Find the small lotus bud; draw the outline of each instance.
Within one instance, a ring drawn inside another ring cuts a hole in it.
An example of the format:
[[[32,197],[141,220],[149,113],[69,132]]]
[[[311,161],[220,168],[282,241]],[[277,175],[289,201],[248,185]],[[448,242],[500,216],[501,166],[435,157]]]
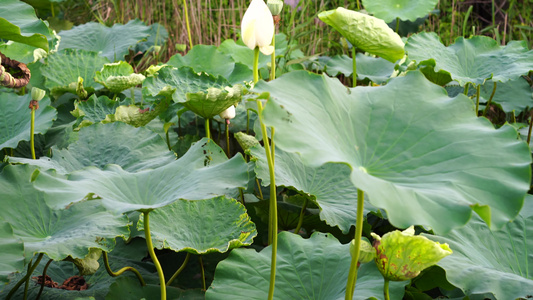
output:
[[[366,239],[362,239],[361,241],[359,253],[358,263],[363,264],[371,261],[375,258],[376,254],[376,251],[372,246]],[[351,240],[353,241],[350,244],[350,253],[353,257],[355,250],[355,240]]]
[[[224,111],[219,114],[220,117],[224,119],[233,119],[236,115],[235,107],[236,106],[232,105]]]
[[[160,50],[161,50],[161,46],[154,46],[154,52],[155,54],[159,54]]]
[[[277,16],[280,15],[281,12],[283,7],[283,1],[281,0],[267,0],[267,5],[269,9],[273,16]]]
[[[32,87],[31,94],[31,96],[32,100],[39,101],[43,99],[46,93],[44,90],[34,87]]]

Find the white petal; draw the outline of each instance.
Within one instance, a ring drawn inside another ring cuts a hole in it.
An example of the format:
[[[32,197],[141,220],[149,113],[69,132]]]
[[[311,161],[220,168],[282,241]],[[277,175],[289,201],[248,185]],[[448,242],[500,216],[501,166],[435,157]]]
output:
[[[236,115],[235,106],[232,105],[227,109],[218,115],[222,118],[225,119],[233,119],[235,116]]]
[[[269,45],[267,46],[259,47],[259,50],[265,55],[271,55],[274,51],[274,46]]]
[[[244,15],[241,24],[241,35],[244,42],[249,48],[253,49],[257,46],[261,47],[270,45],[274,34],[274,24],[272,14],[263,0],[253,0]]]

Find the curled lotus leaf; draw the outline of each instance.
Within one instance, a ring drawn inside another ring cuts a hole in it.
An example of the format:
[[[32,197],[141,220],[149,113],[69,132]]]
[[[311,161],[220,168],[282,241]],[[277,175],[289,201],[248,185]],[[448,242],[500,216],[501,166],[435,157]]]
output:
[[[381,237],[376,234],[371,233],[375,239],[374,244],[376,251],[376,256],[375,261],[379,270],[386,279],[393,281],[400,281],[409,280],[419,275],[421,271],[437,263],[443,258],[453,253],[446,242],[444,245],[433,241],[423,236],[414,236],[414,226],[412,226],[403,231],[396,230],[388,233]]]
[[[394,62],[403,57],[405,53],[404,48],[404,44],[399,35],[394,32],[383,20],[358,12],[340,7],[334,10],[331,10],[320,13],[318,16],[322,21],[331,26],[340,33],[354,46],[362,50],[381,57],[389,61]]]
[[[109,90],[114,93],[119,93],[125,90],[143,83],[145,76],[141,74],[134,73],[133,67],[126,62],[121,61],[115,63],[105,64],[101,71],[96,71],[95,81],[105,86]]]

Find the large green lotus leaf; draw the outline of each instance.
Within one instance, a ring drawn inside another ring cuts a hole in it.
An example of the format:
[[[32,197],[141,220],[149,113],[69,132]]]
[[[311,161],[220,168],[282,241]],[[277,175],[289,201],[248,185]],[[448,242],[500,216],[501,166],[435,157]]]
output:
[[[22,271],[24,267],[24,246],[21,240],[14,236],[12,226],[7,222],[0,219],[0,239],[2,242],[0,245],[0,253],[3,253],[0,257],[0,293],[9,281],[8,275],[13,272]]]
[[[20,141],[30,141],[31,112],[28,106],[31,100],[31,95],[18,96],[16,93],[0,93],[0,150],[4,148],[16,148]],[[43,134],[48,131],[56,118],[57,113],[56,109],[50,106],[50,98],[45,96],[39,103],[40,108],[35,113],[35,134],[41,133]]]
[[[380,84],[388,80],[394,71],[394,64],[382,58],[376,58],[365,55],[359,52],[356,56],[357,69],[356,70],[358,80],[363,80],[367,78],[373,82]],[[322,57],[321,60],[325,61],[325,70],[328,75],[332,76],[336,76],[340,73],[350,77],[353,72],[352,59],[348,55],[337,56],[331,57]]]
[[[370,202],[377,207],[386,209],[390,222],[397,227],[404,228],[414,224],[426,225],[441,233],[466,224],[474,209],[491,226],[500,227],[517,215],[522,205],[524,196],[528,190],[531,173],[529,165],[531,161],[529,149],[517,137],[516,131],[509,125],[496,130],[488,120],[474,116],[472,100],[461,94],[451,99],[442,87],[432,84],[419,72],[410,72],[404,77],[396,78],[383,87],[360,87],[348,89],[336,79],[302,72],[292,72],[270,83],[260,82],[254,89],[258,92],[269,92],[271,97],[264,111],[266,124],[276,128],[276,146],[290,152],[299,152],[306,163],[318,165],[328,162],[344,162],[352,166],[352,182],[368,194]]]
[[[147,78],[143,83],[143,93],[152,96],[163,95],[161,96],[171,97],[176,102],[187,102],[187,93],[194,93],[206,91],[209,88],[223,88],[230,85],[226,79],[220,76],[216,77],[204,73],[198,74],[190,67],[183,67],[179,68],[169,67],[163,67],[157,72],[157,76]]]
[[[530,194],[525,202],[522,210],[515,220],[506,224],[504,228],[498,231],[491,231],[483,221],[476,217],[463,227],[452,231],[446,235],[440,236],[426,236],[429,238],[444,243],[448,243],[454,253],[438,263],[446,272],[447,281],[460,288],[468,295],[490,293],[494,294],[495,299],[508,299],[527,298],[533,292],[533,239],[531,235],[533,228],[533,199]],[[479,274],[484,274],[481,281]]]
[[[246,208],[235,200],[222,196],[215,198],[197,201],[180,200],[150,213],[150,228],[154,245],[157,249],[171,249],[175,251],[185,251],[195,254],[205,254],[215,252],[223,253],[234,248],[250,245],[257,234],[254,224],[246,212]],[[142,215],[137,225],[138,230],[143,230],[144,223]]]
[[[63,207],[72,202],[79,202],[94,193],[103,199],[103,203],[108,209],[118,212],[143,211],[165,206],[179,199],[198,200],[210,198],[217,195],[226,195],[233,196],[238,193],[237,188],[245,186],[248,181],[247,165],[241,155],[237,155],[228,161],[223,151],[212,140],[203,139],[191,147],[189,151],[179,159],[173,162],[155,169],[144,170],[134,173],[125,171],[117,165],[109,165],[103,170],[94,167],[90,167],[63,177],[55,172],[40,173],[35,182],[35,186],[50,195],[49,202],[53,207]]]
[[[28,260],[36,253],[45,253],[54,260],[61,260],[70,255],[74,258],[84,258],[88,253],[89,248],[97,248],[109,251],[114,247],[114,238],[120,236],[125,237],[129,235],[127,216],[114,215],[104,209],[100,200],[87,201],[70,206],[63,210],[53,210],[46,204],[44,193],[35,189],[30,181],[34,168],[27,165],[12,165],[4,168],[0,176],[0,186],[3,196],[0,200],[0,204],[3,208],[0,212],[0,217],[9,222],[13,227],[14,235],[24,241],[25,255]]]
[[[16,60],[23,63],[28,64],[32,63],[41,58],[41,56],[46,54],[45,50],[40,49],[36,49],[35,47],[25,44],[16,42],[9,42],[11,43],[0,44],[0,52],[7,57],[13,60]],[[33,71],[32,76],[33,78]]]
[[[125,24],[114,24],[111,28],[99,23],[91,22],[76,26],[70,30],[60,32],[61,40],[59,50],[68,49],[80,49],[96,52],[107,59],[112,62],[124,59],[130,47],[134,46],[143,39],[148,37],[150,31],[150,27],[146,26],[141,20],[132,20]]]
[[[528,107],[532,107],[533,95],[533,91],[528,82],[522,77],[503,82],[498,82],[496,88],[492,103],[498,105],[506,112],[510,112],[514,111],[517,116]],[[480,94],[484,101],[480,99],[480,102],[487,102],[491,95],[493,90],[494,84],[492,81],[488,81],[480,88]]]
[[[344,299],[346,284],[348,276],[350,256],[349,244],[342,245],[332,234],[315,233],[308,239],[304,239],[300,236],[287,232],[281,232],[278,239],[277,264],[274,299],[300,299],[327,300]],[[268,291],[270,274],[271,246],[268,246],[258,253],[252,249],[236,249],[231,252],[229,257],[220,263],[216,268],[214,280],[206,294],[206,300],[215,299],[219,300],[230,299],[234,300],[243,299],[268,299]],[[367,299],[371,297],[378,299],[383,299],[383,278],[374,264],[368,263],[360,266],[354,299]],[[390,293],[391,299],[402,299],[406,283],[393,282],[390,286]]]
[[[140,299],[151,300],[157,300],[161,299],[161,294],[160,296],[161,289],[159,285],[155,284],[148,284],[144,287],[140,285],[138,280],[130,277],[119,277],[109,288],[109,292],[104,299],[111,300],[115,300],[119,299],[124,300],[136,300]],[[199,290],[184,290],[171,286],[166,287],[167,299],[178,300],[201,300],[205,299],[204,293]]]
[[[345,37],[353,45],[362,50],[381,57],[393,63],[404,57],[404,44],[399,35],[394,32],[383,20],[358,12],[340,7],[334,10],[325,11],[317,14],[322,21],[331,26]]]
[[[134,73],[133,67],[125,61],[121,61],[115,63],[105,64],[101,70],[96,72],[94,79],[97,82],[103,85],[110,91],[114,93],[119,93],[125,90],[138,85],[142,84],[146,76]]]
[[[378,18],[382,19],[388,23],[398,18],[402,20],[407,20],[414,21],[429,14],[434,9],[439,0],[368,0],[363,0],[363,5],[368,12]]]
[[[24,2],[17,0],[3,0],[0,4],[0,39],[5,39],[29,45],[49,51],[49,46],[47,36],[50,36],[48,26],[36,16],[35,11],[32,6]]]
[[[351,171],[350,167],[344,164],[334,163],[328,163],[318,167],[309,166],[305,165],[300,156],[296,153],[289,153],[280,149],[276,149],[275,167],[276,177],[276,186],[292,187],[302,192],[312,196],[320,209],[320,219],[324,221],[331,226],[337,226],[346,234],[356,222],[357,190],[350,178]],[[270,183],[269,171],[265,155],[264,147],[259,146],[255,146],[250,149],[250,155],[255,158],[255,168],[256,176],[261,179],[263,185],[268,186]],[[365,216],[369,211],[369,205],[365,205]]]
[[[44,85],[54,93],[70,92],[76,94],[76,85],[79,77],[83,78],[83,87],[90,93],[101,86],[97,83],[93,79],[97,71],[101,70],[104,64],[108,62],[106,58],[99,56],[97,53],[83,50],[74,50],[69,49],[57,52],[47,57],[46,62],[41,68],[42,75],[46,78]]]
[[[187,108],[205,119],[210,119],[218,115],[231,106],[238,104],[241,100],[243,91],[243,87],[240,85],[236,85],[232,87],[218,88],[208,88],[207,91],[203,91],[195,93],[189,93],[186,95],[187,101],[182,103]]]
[[[184,66],[190,67],[196,72],[204,72],[216,76],[221,76],[227,79],[230,75],[235,67],[235,63],[230,55],[220,52],[215,45],[196,45],[184,56],[177,54],[171,57],[167,63],[169,65],[178,68]]]
[[[507,46],[500,46],[494,39],[484,36],[475,36],[469,39],[465,39],[461,37],[457,38],[454,44],[446,47],[442,44],[437,34],[423,32],[412,36],[408,39],[405,48],[408,53],[409,58],[420,64],[430,60],[430,63],[435,65],[435,71],[443,70],[450,73],[451,77],[462,85],[469,82],[477,84],[482,84],[488,79],[495,81],[506,81],[517,78],[521,75],[526,74],[533,69],[533,51],[529,50],[525,42],[512,41]]]
[[[107,124],[97,124],[82,128],[79,132],[78,140],[64,149],[52,149],[53,158],[45,157],[36,160],[13,157],[9,158],[9,162],[16,162],[25,163],[37,166],[41,169],[53,169],[60,174],[67,174],[92,165],[103,170],[107,164],[116,164],[122,167],[125,171],[134,172],[150,168],[157,168],[173,162],[176,158],[172,151],[169,151],[165,141],[156,133],[142,127],[138,128],[119,122]]]
[[[157,23],[153,23],[149,26],[150,30],[146,39],[144,39],[135,45],[134,53],[143,52],[155,51],[155,47],[160,47],[166,44],[168,37],[168,32],[163,25]]]

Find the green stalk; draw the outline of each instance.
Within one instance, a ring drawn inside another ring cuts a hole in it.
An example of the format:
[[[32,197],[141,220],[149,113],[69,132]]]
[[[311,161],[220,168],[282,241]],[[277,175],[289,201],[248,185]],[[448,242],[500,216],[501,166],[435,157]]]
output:
[[[527,144],[529,145],[530,143],[532,131],[533,123],[533,110],[530,115],[530,120],[527,139]]]
[[[228,159],[230,156],[230,149],[229,132],[229,118],[225,123],[225,133],[227,149],[227,153]]]
[[[493,97],[494,97],[497,86],[497,82],[495,81],[494,83],[492,92],[490,97],[487,103],[485,110],[483,112],[483,116],[486,116],[486,114],[488,110],[490,107]]]
[[[278,228],[277,219],[277,206],[276,187],[275,180],[274,163],[272,153],[269,142],[266,125],[264,123],[262,113],[263,109],[261,100],[257,100],[258,115],[260,123],[269,169],[270,183],[270,215],[269,238],[272,238],[268,242],[272,244],[271,268],[270,277],[269,294],[268,299],[272,300],[274,295],[276,267],[277,243],[277,232]]]
[[[353,63],[352,66],[353,70],[352,77],[353,83],[352,81],[352,86],[355,87],[357,86],[357,81],[356,64],[356,50],[354,45],[352,45],[352,59]]]
[[[384,281],[384,294],[385,300],[390,300],[389,291],[389,280],[385,278]]]
[[[205,272],[202,257],[200,254],[198,257],[199,258],[199,262],[201,270],[201,274],[202,282],[203,291],[206,291],[206,287]]]
[[[271,55],[271,67],[270,78],[269,78],[271,81],[275,79],[276,67],[276,63],[275,56],[276,58],[275,49],[275,35],[274,33],[272,40],[272,45],[274,48],[274,50]]]
[[[36,260],[34,264],[31,263],[31,260],[28,266],[28,270],[26,275],[20,280],[17,283],[10,291],[6,297],[5,299],[8,300],[10,299],[22,284],[26,282],[31,276],[31,275],[40,262],[44,254],[45,253],[40,253]]]
[[[183,270],[187,264],[190,258],[190,254],[188,251],[186,257],[184,261],[180,267],[167,282],[166,285],[166,286],[170,286],[170,285],[177,277]]]
[[[254,56],[253,73],[253,80],[254,84],[258,82],[258,67],[259,53],[259,49],[257,46],[254,50]]]
[[[303,223],[304,215],[305,215],[305,211],[307,207],[308,203],[308,198],[306,198],[302,207],[298,223],[296,228],[295,229],[294,233],[297,234],[298,234],[300,230]]]
[[[206,117],[205,122],[205,129],[206,137],[209,139],[211,139],[210,130],[210,119],[207,119]]]
[[[357,9],[360,10],[360,2],[361,1],[357,0]]]
[[[397,33],[399,32],[400,20],[398,16],[396,19],[396,25],[395,32]]]
[[[139,272],[139,271],[132,267],[124,267],[119,270],[120,271],[114,272],[112,271],[109,264],[108,256],[107,252],[103,251],[103,260],[105,268],[109,275],[113,277],[116,277],[122,274],[127,271],[130,271],[134,273],[137,277],[141,285],[141,286],[145,286],[146,284],[143,278]]]
[[[469,88],[470,84],[469,82],[465,84],[464,91],[464,95],[467,96],[468,96]]]
[[[35,116],[35,110],[36,110],[34,106],[32,106],[31,111],[31,116],[30,135],[30,144],[32,159],[36,160],[34,141],[34,134]]]
[[[54,259],[50,259],[46,264],[43,270],[42,279],[42,283],[38,293],[35,299],[35,300],[39,300],[42,293],[44,289],[46,276],[47,270],[49,266],[53,260]]]
[[[352,257],[346,290],[345,300],[352,300],[355,289],[357,279],[359,255],[362,235],[363,220],[364,194],[363,190],[357,189],[357,213],[356,220],[354,253],[352,253]]]
[[[192,49],[193,45],[192,40],[190,26],[189,24],[188,11],[186,0],[183,0],[184,10],[186,25],[189,42],[190,49]]]
[[[480,86],[482,85],[478,84],[476,87],[476,108],[475,112],[476,116],[478,116],[479,106],[480,90]]]
[[[143,211],[145,237],[149,254],[156,268],[159,278],[160,282],[161,294],[161,300],[166,300],[166,288],[164,274],[161,266],[156,256],[153,245],[151,237],[150,229],[149,224],[149,211]]]

